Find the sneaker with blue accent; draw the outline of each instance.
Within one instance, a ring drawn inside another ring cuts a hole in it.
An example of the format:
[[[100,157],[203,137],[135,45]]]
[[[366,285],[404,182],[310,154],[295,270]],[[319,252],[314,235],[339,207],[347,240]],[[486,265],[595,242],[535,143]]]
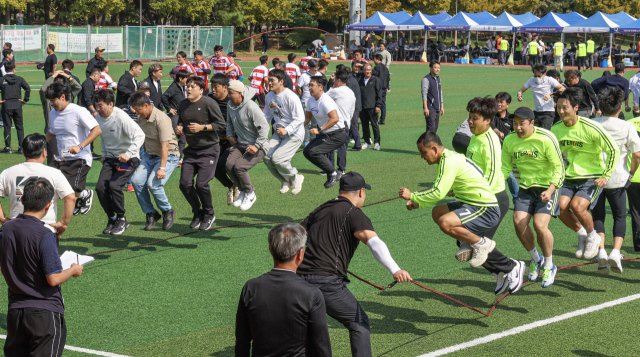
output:
[[[542,278],[543,276],[542,285],[543,288],[547,288],[553,285],[557,271],[557,266],[556,268],[555,263],[551,269],[545,268],[543,268],[543,271]]]
[[[544,258],[539,254],[540,259],[539,263],[535,263],[532,259],[529,265],[529,276],[528,274],[529,281],[534,282],[536,281],[540,274],[540,270],[544,262]]]

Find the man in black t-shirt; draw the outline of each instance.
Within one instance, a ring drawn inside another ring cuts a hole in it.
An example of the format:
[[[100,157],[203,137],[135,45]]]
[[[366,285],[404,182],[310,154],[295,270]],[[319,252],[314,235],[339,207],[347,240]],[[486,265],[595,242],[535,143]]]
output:
[[[42,68],[45,74],[45,80],[52,76],[55,71],[57,70],[57,58],[54,52],[55,50],[55,45],[51,44],[49,44],[46,50],[48,55],[46,58]]]
[[[342,176],[340,183],[339,197],[329,201],[314,210],[301,224],[308,231],[308,237],[304,260],[296,272],[308,282],[318,287],[324,295],[327,314],[340,322],[349,330],[352,356],[372,356],[368,316],[346,286],[349,282],[347,275],[348,266],[360,242],[368,246],[377,260],[393,274],[395,281],[402,282],[412,281],[410,275],[396,264],[384,242],[378,237],[369,218],[361,210],[366,198],[366,189],[372,189],[357,172],[350,172]]]

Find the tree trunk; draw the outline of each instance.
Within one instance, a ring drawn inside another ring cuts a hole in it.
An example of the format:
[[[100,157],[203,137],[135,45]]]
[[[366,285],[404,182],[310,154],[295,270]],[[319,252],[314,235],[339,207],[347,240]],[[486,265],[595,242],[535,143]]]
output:
[[[26,6],[27,6],[26,11],[26,21],[27,25],[31,25],[32,24],[32,20],[31,7],[30,3],[27,3]]]
[[[5,23],[6,25],[10,25],[11,23],[11,7],[12,6],[8,5],[6,7],[5,19]]]
[[[44,22],[47,26],[48,25],[50,24],[50,0],[43,0],[44,16]]]
[[[254,51],[254,46],[255,44],[254,39],[255,38],[251,37],[249,45],[249,53],[253,53]],[[253,36],[254,32],[254,26],[253,24],[249,24],[249,36]]]

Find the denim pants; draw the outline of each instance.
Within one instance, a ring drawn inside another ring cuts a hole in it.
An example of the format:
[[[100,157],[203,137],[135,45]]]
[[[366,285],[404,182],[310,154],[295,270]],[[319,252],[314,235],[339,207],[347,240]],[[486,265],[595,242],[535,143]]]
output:
[[[519,188],[518,183],[513,172],[512,171],[507,179],[507,184],[510,192],[514,201],[516,200],[514,199],[518,196]]]
[[[172,207],[165,193],[164,186],[177,166],[179,161],[178,155],[169,155],[165,169],[166,177],[160,180],[156,177],[156,173],[160,166],[161,158],[162,157],[158,156],[152,159],[145,151],[141,155],[141,160],[137,169],[131,179],[136,195],[138,201],[144,213],[153,213],[155,209],[151,201],[150,194],[153,195],[156,204],[161,212],[168,212]]]

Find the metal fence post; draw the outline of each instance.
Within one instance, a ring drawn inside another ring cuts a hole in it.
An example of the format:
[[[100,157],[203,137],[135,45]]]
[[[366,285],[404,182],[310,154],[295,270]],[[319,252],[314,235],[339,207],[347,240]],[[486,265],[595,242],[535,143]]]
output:
[[[125,60],[128,61],[129,59],[129,45],[128,41],[129,35],[129,26],[127,25],[125,25],[124,41],[125,43]],[[141,55],[140,58],[142,57]]]
[[[161,59],[164,59],[165,57],[165,44],[164,46],[165,40],[165,35],[164,26],[160,26],[161,36]]]
[[[48,43],[48,25],[45,24],[44,27],[44,43],[42,47],[43,47],[43,59],[46,59],[46,50]]]
[[[86,42],[86,59],[88,62],[91,58],[91,48],[90,50],[91,44],[91,25],[88,25],[87,27]]]
[[[196,27],[196,40],[195,42],[196,48],[200,49],[200,27],[198,24]]]
[[[231,29],[232,34],[231,41],[232,45],[231,46],[231,51],[234,51],[234,47],[233,45],[235,42],[235,26],[232,26]]]

